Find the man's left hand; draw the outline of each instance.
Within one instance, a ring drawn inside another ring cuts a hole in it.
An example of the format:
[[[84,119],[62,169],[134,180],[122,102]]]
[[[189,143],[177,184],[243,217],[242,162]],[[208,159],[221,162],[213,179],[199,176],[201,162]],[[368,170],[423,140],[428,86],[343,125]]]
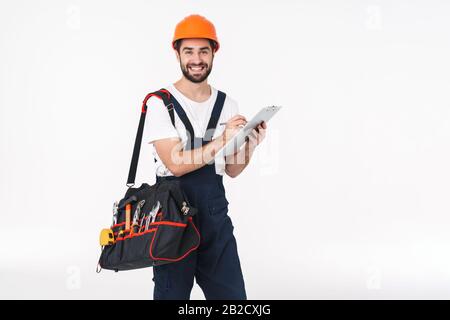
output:
[[[254,149],[264,140],[266,134],[267,124],[263,122],[254,129],[252,131],[248,136],[248,144],[249,148]]]

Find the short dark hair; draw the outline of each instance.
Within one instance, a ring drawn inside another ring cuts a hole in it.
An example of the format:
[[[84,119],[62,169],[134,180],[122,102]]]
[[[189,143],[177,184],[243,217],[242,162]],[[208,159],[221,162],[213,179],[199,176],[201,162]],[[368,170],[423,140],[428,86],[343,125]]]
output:
[[[183,39],[180,39],[175,41],[174,46],[175,50],[177,50],[179,54],[180,52],[181,44]],[[207,39],[209,42],[213,52],[215,52],[217,48],[217,43],[213,40],[211,39]]]

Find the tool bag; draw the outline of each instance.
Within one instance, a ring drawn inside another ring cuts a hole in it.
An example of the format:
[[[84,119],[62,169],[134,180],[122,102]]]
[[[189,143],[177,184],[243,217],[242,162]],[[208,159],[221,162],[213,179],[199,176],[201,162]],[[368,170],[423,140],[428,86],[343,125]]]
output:
[[[97,273],[104,269],[118,271],[142,268],[177,262],[183,259],[199,247],[200,235],[193,221],[192,217],[197,213],[197,209],[190,206],[188,199],[177,180],[161,180],[152,185],[144,183],[139,188],[133,188],[135,179],[143,133],[148,99],[153,96],[162,99],[168,109],[173,126],[174,124],[173,105],[170,104],[170,93],[166,90],[162,89],[146,96],[143,103],[140,120],[135,142],[127,184],[128,189],[122,199],[114,204],[113,215],[113,223],[110,229],[106,229],[110,238],[110,242],[103,246],[97,269]],[[127,211],[129,216],[129,228],[127,228]]]

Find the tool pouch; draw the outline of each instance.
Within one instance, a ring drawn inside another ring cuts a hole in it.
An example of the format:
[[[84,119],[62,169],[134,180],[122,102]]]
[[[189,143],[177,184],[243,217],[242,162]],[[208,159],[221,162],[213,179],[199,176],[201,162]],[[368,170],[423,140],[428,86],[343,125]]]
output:
[[[162,89],[146,96],[143,102],[140,121],[135,141],[133,154],[127,183],[128,189],[124,197],[118,203],[115,221],[111,227],[114,237],[113,244],[103,246],[98,265],[97,272],[103,269],[118,271],[142,268],[177,262],[187,257],[190,253],[198,248],[200,241],[200,235],[193,221],[193,217],[197,212],[196,208],[191,207],[186,196],[177,180],[161,180],[152,185],[144,183],[139,188],[133,188],[134,184],[142,139],[146,113],[146,103],[150,97],[155,96],[163,100],[168,109],[173,126],[174,120],[173,106],[168,103],[169,91]],[[126,229],[126,211],[127,205],[131,205],[130,217],[134,224],[130,223],[130,228]],[[149,212],[155,213],[155,205],[159,202],[160,206],[154,219]],[[135,215],[139,205],[139,214]],[[133,219],[136,215],[139,219]]]
[[[114,244],[103,247],[99,263],[101,268],[118,271],[135,269],[154,266],[179,261],[198,248],[200,241],[200,235],[193,222],[192,218],[198,211],[190,206],[187,198],[176,180],[166,181],[159,181],[154,185],[143,184],[138,188],[130,188],[123,199],[119,201],[118,208],[117,223],[111,227],[113,231],[115,240]],[[125,208],[127,204],[131,205],[132,218],[141,200],[145,200],[144,204],[140,210],[141,219],[136,220],[136,226],[126,230],[125,225]],[[154,222],[146,223],[151,217],[149,213],[158,201],[161,205]]]

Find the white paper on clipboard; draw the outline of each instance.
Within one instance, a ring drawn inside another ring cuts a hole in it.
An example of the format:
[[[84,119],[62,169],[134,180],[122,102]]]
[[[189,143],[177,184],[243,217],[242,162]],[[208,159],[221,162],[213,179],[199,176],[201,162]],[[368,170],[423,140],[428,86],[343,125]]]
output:
[[[220,149],[216,154],[216,157],[220,156],[221,157],[231,155],[237,152],[242,146],[245,142],[247,137],[252,131],[255,128],[264,121],[267,123],[281,108],[281,106],[271,106],[263,108],[249,121],[247,123],[231,140],[227,142],[225,146]]]

